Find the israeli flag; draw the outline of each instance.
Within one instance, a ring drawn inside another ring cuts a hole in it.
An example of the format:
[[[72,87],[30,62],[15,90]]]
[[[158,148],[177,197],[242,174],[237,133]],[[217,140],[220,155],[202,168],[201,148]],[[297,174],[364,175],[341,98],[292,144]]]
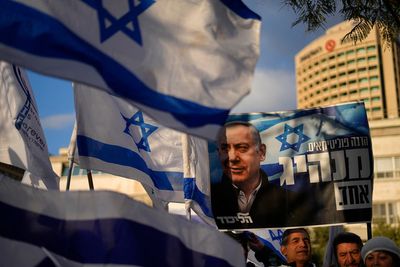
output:
[[[59,189],[59,178],[52,169],[45,137],[40,122],[39,113],[29,81],[24,70],[17,66],[4,62],[0,61],[0,162],[15,166],[25,170],[23,182],[36,187],[51,189]]]
[[[283,233],[285,229],[281,229],[277,228],[278,229],[255,229],[251,230],[262,242],[265,246],[279,258],[281,262],[286,262],[286,258],[282,253],[280,250],[282,239]],[[256,258],[255,259],[254,251],[250,251],[248,258],[253,262],[258,262]]]
[[[193,223],[164,211],[153,209],[122,194],[109,191],[73,191],[65,192],[41,190],[24,185],[0,175],[0,212],[3,216],[0,222],[0,266],[66,266],[70,267],[89,266],[225,266],[244,266],[244,259],[241,246],[228,236],[203,224]]]
[[[184,191],[185,207],[190,217],[190,210],[192,210],[205,222],[210,225],[215,225],[215,221],[214,221],[211,207],[210,176],[208,149],[208,144],[207,140],[184,134],[182,136],[183,165],[184,185]]]
[[[87,86],[75,83],[75,106],[77,118],[77,144],[80,166],[84,168],[103,171],[112,174],[137,180],[151,188],[151,196],[166,202],[177,202],[184,203],[186,198],[187,206],[192,209],[202,218],[209,222],[211,217],[209,179],[208,172],[203,171],[203,165],[209,163],[201,158],[207,158],[207,153],[202,151],[207,148],[207,142],[196,137],[189,137],[184,134],[162,126],[125,100]]]
[[[165,126],[203,137],[214,139],[220,127],[225,121],[231,108],[244,96],[249,93],[255,67],[259,54],[260,17],[247,8],[240,0],[199,0],[193,1],[171,0],[156,1],[152,0],[103,1],[83,0],[48,1],[44,0],[28,1],[20,0],[16,1],[0,0],[0,58],[42,73],[88,84],[112,94],[126,99]]]

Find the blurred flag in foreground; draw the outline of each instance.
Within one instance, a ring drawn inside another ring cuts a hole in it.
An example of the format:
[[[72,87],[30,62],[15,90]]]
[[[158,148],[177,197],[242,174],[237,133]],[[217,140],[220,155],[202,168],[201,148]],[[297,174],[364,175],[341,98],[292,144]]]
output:
[[[200,171],[202,164],[208,164],[208,153],[201,153],[201,149],[207,148],[207,142],[164,127],[147,116],[141,111],[123,99],[81,84],[75,84],[74,87],[77,122],[77,144],[79,159],[79,165],[83,168],[102,171],[116,175],[134,179],[151,188],[153,194],[157,199],[167,202],[184,202],[185,197],[188,201],[188,206],[194,209],[198,215],[204,219],[204,215],[211,218],[208,167],[205,175]],[[204,182],[199,183],[200,178],[204,179]],[[184,194],[184,187],[188,193]],[[204,160],[200,157],[199,153],[203,156]]]
[[[283,262],[287,261],[286,260],[285,256],[281,253],[280,248],[282,240],[282,236],[285,229],[279,228],[275,229],[253,229],[252,232],[258,236],[267,248],[271,251]]]
[[[0,61],[0,162],[12,165],[20,168],[26,171],[23,182],[39,187],[51,189],[58,189],[58,185],[59,179],[52,169],[49,158],[48,150],[44,134],[40,123],[39,116],[33,93],[24,70],[14,65]]]
[[[3,254],[0,258],[0,266],[7,266],[125,266],[244,266],[244,259],[241,246],[224,234],[205,225],[191,222],[163,211],[152,209],[119,193],[103,191],[72,191],[66,192],[46,191],[26,186],[0,175],[0,213],[4,215],[0,223],[0,250]]]
[[[231,107],[250,91],[252,78],[259,52],[260,17],[247,8],[240,0],[209,0],[191,1],[171,0],[155,1],[151,0],[133,1],[105,1],[83,0],[47,1],[43,0],[29,1],[8,1],[0,0],[0,58],[34,70],[39,72],[89,84],[126,99],[165,126],[208,138],[215,138],[219,128],[224,122]]]

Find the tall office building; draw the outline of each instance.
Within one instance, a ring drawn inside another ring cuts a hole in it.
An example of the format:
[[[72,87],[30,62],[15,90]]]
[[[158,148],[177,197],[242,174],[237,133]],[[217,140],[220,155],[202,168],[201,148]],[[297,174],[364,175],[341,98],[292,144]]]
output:
[[[299,108],[305,108],[358,100],[364,100],[369,120],[400,117],[400,49],[397,43],[388,47],[383,43],[376,29],[373,29],[365,40],[356,44],[352,42],[341,43],[341,39],[353,28],[352,22],[343,22],[327,30],[326,34],[315,40],[300,51],[295,57],[296,71],[297,101]]]
[[[297,103],[299,108],[305,108],[330,105],[339,103],[362,100],[365,104],[369,121],[374,161],[373,221],[373,223],[381,222],[396,225],[400,225],[400,48],[399,44],[391,44],[389,48],[383,43],[376,29],[372,30],[365,40],[356,44],[352,42],[341,43],[341,39],[353,28],[352,22],[343,22],[327,30],[325,34],[304,47],[295,57],[296,71]],[[366,240],[366,224],[347,226]]]

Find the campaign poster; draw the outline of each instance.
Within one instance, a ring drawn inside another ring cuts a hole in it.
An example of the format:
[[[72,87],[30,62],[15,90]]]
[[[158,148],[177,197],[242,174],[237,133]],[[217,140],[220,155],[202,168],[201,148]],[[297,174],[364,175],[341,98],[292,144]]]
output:
[[[216,142],[209,144],[209,151],[211,186],[211,198],[213,215],[219,229],[283,228],[288,227],[370,222],[372,216],[373,156],[368,121],[364,105],[361,101],[332,106],[284,112],[236,114],[230,115]]]

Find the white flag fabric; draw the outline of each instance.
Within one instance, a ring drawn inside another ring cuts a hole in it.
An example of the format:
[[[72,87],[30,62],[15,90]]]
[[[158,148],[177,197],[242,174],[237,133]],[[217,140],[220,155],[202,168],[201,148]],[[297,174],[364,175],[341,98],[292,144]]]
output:
[[[33,185],[32,186],[51,189],[58,189],[59,178],[53,171],[50,163],[48,150],[44,134],[41,126],[37,107],[32,90],[24,70],[14,65],[0,61],[0,162],[12,165],[18,167],[27,171],[24,176],[23,182]]]
[[[109,191],[47,191],[29,187],[0,175],[0,212],[3,216],[0,222],[0,266],[117,266],[244,266],[244,259],[241,246],[231,238],[203,224],[189,222],[183,218],[153,209],[122,194]]]
[[[216,226],[213,216],[211,207],[210,188],[210,178],[208,152],[208,145],[207,140],[184,134],[182,136],[183,166],[185,207],[188,213],[192,210],[204,221],[210,225]]]
[[[45,74],[52,75],[88,84],[129,100],[142,110],[165,126],[207,138],[214,139],[220,127],[225,121],[230,109],[244,96],[249,93],[255,66],[259,53],[260,17],[249,9],[239,0],[206,0],[186,1],[178,0],[106,1],[82,0],[48,1],[44,0],[28,1],[24,0],[14,1],[1,0],[0,21],[0,58],[7,60]]]
[[[197,158],[192,156],[200,153],[208,143],[195,138],[190,140],[198,140],[189,143],[185,134],[162,126],[147,116],[140,110],[123,99],[81,84],[74,84],[75,107],[77,119],[77,144],[79,159],[79,165],[83,168],[102,171],[116,175],[138,180],[143,184],[150,187],[155,197],[161,201],[185,203],[185,194],[190,207],[204,219],[203,215],[212,218],[210,201],[209,176],[204,174],[200,171],[202,164],[208,164],[208,161],[197,162]],[[186,171],[184,174],[184,168],[191,168],[192,172]],[[208,181],[200,183],[201,178]],[[185,156],[185,153],[191,153],[191,156]],[[204,157],[208,157],[208,153],[204,153]],[[184,188],[188,192],[184,194]]]

